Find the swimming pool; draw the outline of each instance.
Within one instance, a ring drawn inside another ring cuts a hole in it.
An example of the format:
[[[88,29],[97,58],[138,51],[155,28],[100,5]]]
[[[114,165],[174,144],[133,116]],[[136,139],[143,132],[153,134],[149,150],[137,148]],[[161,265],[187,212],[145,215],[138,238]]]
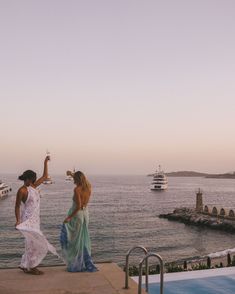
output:
[[[228,268],[222,268],[218,269],[204,270],[189,272],[185,272],[165,274],[164,277],[164,294],[235,294],[235,267],[230,267]],[[159,275],[149,276],[149,294],[159,294]],[[134,277],[133,279],[137,282],[138,278]]]

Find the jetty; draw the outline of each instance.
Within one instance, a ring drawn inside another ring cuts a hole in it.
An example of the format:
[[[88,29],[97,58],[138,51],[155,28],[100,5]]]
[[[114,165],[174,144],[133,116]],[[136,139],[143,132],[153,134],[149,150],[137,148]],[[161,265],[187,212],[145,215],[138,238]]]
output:
[[[124,284],[125,274],[123,270],[114,263],[103,263],[95,265],[98,267],[99,271],[92,273],[85,272],[73,273],[67,272],[65,266],[44,267],[40,268],[45,274],[36,276],[34,275],[26,274],[19,269],[0,269],[0,294],[136,294],[138,290],[137,284],[131,279],[129,279],[129,289],[124,289]],[[146,293],[143,289],[142,294]]]
[[[205,205],[204,207],[203,202],[202,192],[200,188],[196,194],[196,207],[192,208],[184,207],[176,208],[173,212],[165,214],[160,214],[159,217],[161,218],[165,218],[172,221],[177,221],[181,222],[185,224],[206,227],[213,229],[225,231],[235,233],[235,211],[232,209],[228,209],[223,207],[219,207],[215,205],[213,206]]]

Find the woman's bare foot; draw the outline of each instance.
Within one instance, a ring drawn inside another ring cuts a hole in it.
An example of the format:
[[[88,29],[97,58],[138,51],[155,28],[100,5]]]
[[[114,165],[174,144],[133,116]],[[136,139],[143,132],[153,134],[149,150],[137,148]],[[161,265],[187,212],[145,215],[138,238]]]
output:
[[[20,266],[18,268],[23,271],[25,271],[25,268],[24,268]]]
[[[24,273],[35,275],[41,275],[45,273],[42,271],[41,271],[35,267],[36,268],[32,268],[28,270],[27,269],[23,269]]]

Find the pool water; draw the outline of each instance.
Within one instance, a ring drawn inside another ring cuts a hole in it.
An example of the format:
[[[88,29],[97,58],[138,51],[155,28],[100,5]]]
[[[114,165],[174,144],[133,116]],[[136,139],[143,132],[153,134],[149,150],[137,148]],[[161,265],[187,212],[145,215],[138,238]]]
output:
[[[164,294],[221,294],[235,294],[235,276],[217,276],[215,277],[208,277],[197,279],[192,279],[176,281],[166,282],[164,284]],[[149,286],[149,294],[155,294],[160,293],[160,288],[159,283],[150,283]]]
[[[164,273],[164,294],[235,294],[235,267],[226,267],[224,268],[214,269],[195,271],[190,271],[174,273]],[[149,294],[160,294],[160,275],[149,275]],[[138,284],[138,277],[131,278]],[[145,277],[143,277],[142,281],[143,289],[144,287]]]

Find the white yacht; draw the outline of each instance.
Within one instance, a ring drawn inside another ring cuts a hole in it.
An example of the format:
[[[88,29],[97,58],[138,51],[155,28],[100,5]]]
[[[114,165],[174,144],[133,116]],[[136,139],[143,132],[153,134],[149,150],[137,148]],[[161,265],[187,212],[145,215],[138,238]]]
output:
[[[13,190],[6,184],[1,181],[0,182],[0,199],[9,195],[7,194],[11,191]]]
[[[163,190],[167,189],[168,185],[168,181],[166,176],[162,170],[161,171],[161,166],[159,166],[158,171],[157,169],[155,173],[154,172],[153,179],[151,185],[151,190]]]
[[[53,184],[53,182],[50,176],[48,175],[47,179],[44,180],[43,184],[47,184],[45,185],[49,184]]]

